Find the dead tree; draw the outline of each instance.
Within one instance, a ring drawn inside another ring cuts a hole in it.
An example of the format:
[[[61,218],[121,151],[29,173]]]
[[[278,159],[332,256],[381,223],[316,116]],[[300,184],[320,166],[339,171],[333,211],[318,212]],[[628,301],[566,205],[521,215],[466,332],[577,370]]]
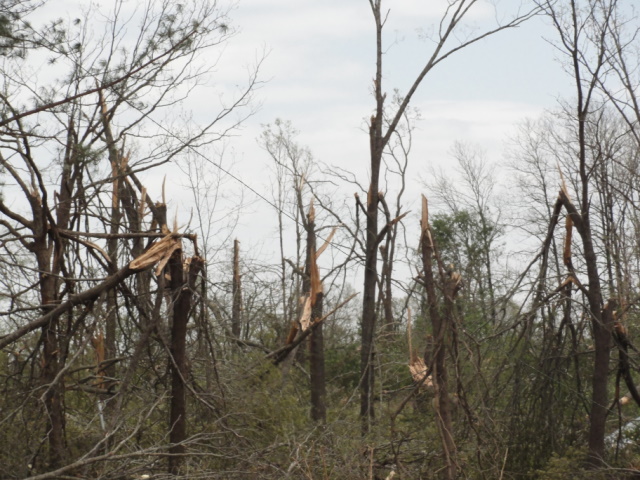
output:
[[[611,317],[603,314],[604,305],[601,281],[601,274],[594,239],[591,214],[591,166],[588,161],[587,123],[592,116],[597,88],[604,81],[608,53],[606,39],[611,28],[610,22],[616,11],[616,1],[592,2],[584,9],[574,0],[565,9],[550,1],[540,2],[553,23],[559,37],[559,46],[566,53],[573,76],[576,93],[574,120],[576,127],[576,149],[578,180],[577,190],[578,202],[575,206],[569,197],[566,187],[561,188],[558,201],[565,209],[580,237],[587,278],[587,284],[581,289],[588,302],[588,313],[591,323],[595,351],[592,378],[592,393],[589,420],[588,449],[590,462],[595,465],[602,465],[605,451],[605,425],[607,416],[609,363],[612,343],[613,321]],[[593,48],[588,50],[585,41]]]
[[[208,122],[191,130],[191,136],[176,135],[169,125],[158,122],[160,112],[174,92],[197,85],[207,69],[186,69],[196,53],[219,44],[231,33],[222,21],[226,15],[213,0],[186,4],[149,1],[132,16],[122,14],[120,0],[103,15],[98,6],[77,19],[45,20],[51,12],[40,11],[41,1],[28,7],[37,18],[6,16],[26,33],[20,42],[28,56],[8,56],[7,44],[2,46],[0,72],[6,91],[2,94],[0,130],[0,171],[11,181],[11,202],[0,196],[0,271],[15,278],[16,292],[6,318],[12,330],[0,339],[1,346],[20,340],[31,350],[29,380],[36,377],[40,387],[24,389],[24,409],[40,409],[42,435],[21,439],[23,450],[34,452],[29,464],[39,472],[58,470],[96,447],[110,449],[106,442],[67,448],[66,441],[77,441],[70,436],[65,440],[65,400],[75,395],[67,393],[71,363],[83,357],[82,345],[105,320],[105,357],[115,357],[116,347],[133,345],[122,340],[124,335],[147,331],[151,308],[149,278],[143,268],[117,265],[124,258],[137,260],[160,244],[167,245],[163,240],[152,244],[154,238],[167,236],[141,227],[145,204],[153,211],[155,226],[166,225],[166,212],[150,203],[134,173],[171,162],[181,153],[220,139],[219,125],[232,110],[247,104],[255,76],[246,90]],[[125,136],[136,141],[137,161],[128,164],[123,147]],[[118,310],[129,308],[134,312],[118,331]],[[135,36],[129,36],[127,22],[135,22],[143,18]],[[114,362],[104,366],[106,377],[115,375]],[[15,6],[29,2],[12,2],[1,7],[3,14]],[[1,464],[12,463],[11,453],[3,453]],[[149,127],[153,138],[164,140],[152,146]],[[96,307],[105,303],[106,316]],[[38,58],[51,58],[51,62],[40,63]],[[41,336],[27,335],[39,329]],[[163,222],[157,214],[165,213]]]
[[[324,323],[320,322],[311,334],[309,345],[311,416],[312,420],[325,423],[326,419],[326,406],[325,402],[326,396],[325,365],[323,327]],[[323,310],[323,299],[324,295],[317,262],[316,242],[315,221],[315,212],[312,201],[304,226],[307,235],[306,242],[306,252],[305,273],[303,283],[304,292],[308,291],[311,298],[311,324],[322,318]]]
[[[309,349],[311,418],[315,421],[326,422],[326,389],[323,326],[323,304],[324,292],[317,262],[319,257],[329,244],[335,232],[335,228],[320,249],[316,248],[315,211],[312,200],[308,214],[304,217],[303,224],[306,234],[306,257],[304,271],[300,272],[303,277],[302,288],[305,295],[300,298],[301,306],[301,312],[299,320],[293,322],[284,347],[292,347],[275,355],[277,364],[283,361],[291,351],[295,349],[306,337],[310,335]],[[302,201],[301,195],[298,200]]]
[[[176,249],[171,257],[168,270],[170,277],[169,287],[171,292],[172,314],[171,343],[170,349],[171,393],[169,428],[169,438],[170,442],[169,455],[169,473],[177,475],[183,462],[186,448],[183,443],[187,437],[186,429],[187,425],[186,393],[185,382],[188,377],[186,347],[187,325],[193,306],[192,300],[196,285],[197,278],[204,266],[204,260],[198,256],[191,257],[185,262],[182,257],[182,249]]]

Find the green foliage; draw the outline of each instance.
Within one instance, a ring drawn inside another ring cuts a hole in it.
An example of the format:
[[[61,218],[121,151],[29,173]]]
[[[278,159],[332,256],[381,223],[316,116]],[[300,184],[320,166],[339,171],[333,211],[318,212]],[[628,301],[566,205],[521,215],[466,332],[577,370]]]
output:
[[[481,333],[488,333],[488,328],[497,318],[496,310],[498,290],[492,267],[494,259],[497,239],[502,233],[501,228],[486,215],[467,210],[460,210],[454,212],[434,215],[432,222],[432,233],[442,259],[445,265],[452,264],[454,269],[462,275],[464,286],[459,295],[457,302],[464,313],[464,324]]]
[[[611,467],[598,468],[588,467],[586,460],[587,456],[584,450],[576,448],[570,448],[565,454],[561,456],[554,454],[550,459],[545,467],[535,472],[537,479],[544,480],[618,480],[636,478],[631,471],[625,471],[625,469],[618,469]]]
[[[347,392],[356,389],[358,385],[360,373],[360,355],[358,346],[354,343],[334,347],[325,351],[325,363],[326,373],[331,388]]]
[[[5,56],[14,55],[21,56],[23,53],[19,47],[20,47],[24,40],[25,34],[16,29],[16,24],[19,23],[19,16],[17,13],[9,11],[5,8],[0,7],[1,8],[0,13],[0,57]]]
[[[444,263],[453,263],[464,270],[481,266],[486,260],[488,246],[499,232],[497,226],[490,222],[484,222],[477,213],[465,210],[461,210],[448,214],[441,213],[434,215],[431,223],[433,235]]]

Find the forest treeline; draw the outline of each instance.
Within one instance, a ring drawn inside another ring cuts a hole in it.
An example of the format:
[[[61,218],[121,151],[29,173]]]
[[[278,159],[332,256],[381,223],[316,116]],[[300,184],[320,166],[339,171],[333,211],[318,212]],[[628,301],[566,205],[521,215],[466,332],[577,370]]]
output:
[[[342,166],[324,165],[298,140],[294,125],[280,119],[267,126],[258,140],[272,172],[272,189],[261,193],[276,229],[277,261],[268,263],[251,254],[253,238],[235,237],[234,228],[244,209],[241,196],[234,211],[219,214],[223,181],[233,181],[217,146],[252,114],[261,64],[202,121],[175,114],[198,86],[215,80],[213,59],[236,34],[230,7],[213,0],[155,0],[136,6],[124,0],[58,18],[64,1],[8,0],[0,4],[0,475],[1,479],[141,479],[145,478],[270,479],[619,479],[640,477],[639,309],[640,247],[640,22],[631,0],[534,0],[496,12],[494,24],[467,22],[491,1],[449,0],[430,33],[406,92],[385,84],[385,21],[394,9],[380,0],[361,1],[376,33],[371,109],[367,123],[370,146],[366,180]],[[575,92],[555,109],[521,124],[509,145],[507,176],[476,147],[460,142],[451,148],[457,175],[429,173],[422,198],[409,198],[408,165],[416,161],[412,148],[420,113],[410,103],[432,71],[465,48],[482,53],[484,38],[511,30],[540,15],[555,29],[553,43]],[[167,171],[184,173],[194,209],[182,212],[168,187],[155,199],[147,189]]]

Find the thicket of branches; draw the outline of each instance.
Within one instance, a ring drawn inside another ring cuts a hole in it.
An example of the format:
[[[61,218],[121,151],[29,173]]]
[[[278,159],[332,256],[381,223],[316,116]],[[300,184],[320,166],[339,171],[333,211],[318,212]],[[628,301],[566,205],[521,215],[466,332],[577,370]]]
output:
[[[172,121],[179,106],[213,71],[208,62],[235,33],[227,11],[218,3],[153,1],[138,7],[119,0],[106,12],[89,10],[68,20],[46,19],[48,2],[14,0],[0,5],[0,476],[4,478],[383,478],[558,478],[634,478],[638,476],[638,355],[640,248],[640,107],[638,103],[638,21],[627,2],[612,0],[536,1],[502,23],[469,31],[465,18],[483,2],[472,0],[449,1],[431,39],[432,51],[408,90],[388,96],[384,78],[383,34],[387,12],[380,0],[368,1],[377,33],[373,115],[370,121],[370,177],[364,183],[344,166],[326,166],[298,141],[294,126],[280,119],[266,126],[259,140],[272,175],[272,189],[263,196],[270,204],[277,229],[278,262],[266,263],[251,257],[251,240],[228,235],[243,209],[216,218],[222,178],[205,175],[215,145],[249,115],[258,71],[204,123]],[[495,163],[472,145],[454,144],[455,177],[430,172],[422,199],[407,198],[407,174],[419,112],[411,108],[411,99],[431,71],[463,48],[483,49],[479,40],[520,24],[540,14],[556,28],[555,45],[575,86],[575,95],[541,118],[524,122],[510,144],[508,185],[501,185]],[[196,220],[182,227],[187,212],[169,213],[170,191],[152,199],[144,182],[176,163],[189,178]],[[343,197],[344,186],[357,190],[354,197]],[[420,211],[408,216],[408,204],[421,205]]]

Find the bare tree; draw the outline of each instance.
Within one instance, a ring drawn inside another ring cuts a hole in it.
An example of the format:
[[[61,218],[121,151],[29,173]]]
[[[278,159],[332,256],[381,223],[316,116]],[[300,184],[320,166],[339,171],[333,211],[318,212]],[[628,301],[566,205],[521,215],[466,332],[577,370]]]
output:
[[[139,345],[128,366],[135,366],[154,332],[162,338],[161,303],[151,298],[152,278],[146,271],[151,265],[131,267],[131,262],[183,236],[166,228],[166,202],[152,203],[138,176],[142,171],[170,162],[184,151],[219,139],[242,118],[224,121],[237,108],[247,104],[255,77],[249,81],[248,88],[204,125],[194,125],[190,135],[160,122],[162,109],[184,98],[208,70],[197,65],[198,54],[225,41],[232,34],[225,11],[212,2],[152,2],[129,11],[125,1],[116,1],[101,23],[96,9],[68,21],[56,19],[41,26],[37,2],[15,2],[2,8],[32,7],[14,18],[15,41],[2,50],[0,109],[0,173],[11,183],[0,200],[0,229],[3,273],[11,271],[17,287],[11,294],[1,347],[20,344],[29,350],[30,375],[39,378],[45,425],[36,425],[47,448],[23,445],[32,457],[24,464],[41,471],[56,471],[77,465],[77,455],[97,456],[101,449],[120,448],[113,440],[124,419],[112,417],[102,425],[106,441],[98,440],[92,445],[69,445],[68,428],[67,401],[78,391],[91,393],[111,407],[125,401],[131,370],[118,372],[115,367],[122,359],[117,356],[133,344]],[[90,387],[68,373],[85,370],[76,364],[84,359],[85,344],[100,331],[106,331],[105,356],[97,368],[100,382]],[[138,22],[135,36],[128,35],[126,26]],[[145,215],[149,210],[153,218],[145,226]],[[40,328],[40,337],[30,333]],[[166,237],[164,244],[153,240]]]
[[[378,282],[378,247],[384,236],[380,235],[378,220],[380,201],[380,176],[383,154],[406,110],[425,77],[439,64],[458,51],[500,31],[516,27],[537,13],[539,9],[535,7],[519,11],[509,20],[479,33],[460,37],[457,34],[464,25],[464,19],[480,2],[476,0],[455,0],[448,3],[439,22],[433,39],[434,47],[423,67],[406,92],[401,94],[402,100],[393,111],[385,116],[385,104],[386,95],[383,85],[383,29],[389,12],[383,11],[382,0],[368,0],[373,15],[376,33],[376,63],[373,90],[375,106],[369,126],[370,150],[370,180],[367,191],[367,201],[365,209],[366,227],[361,345],[361,367],[360,412],[363,432],[367,432],[374,415],[374,359],[375,355],[374,340],[376,325],[376,289]],[[384,117],[392,119],[386,125]]]
[[[292,324],[287,340],[287,344],[292,344],[303,335],[308,326],[298,319],[308,316],[307,322],[315,325],[309,339],[310,392],[311,418],[315,421],[326,422],[326,391],[323,322],[319,321],[323,316],[324,293],[317,261],[318,256],[327,248],[335,232],[334,228],[321,247],[317,248],[318,229],[316,225],[316,211],[313,204],[316,193],[312,188],[315,182],[313,158],[308,150],[299,146],[295,141],[296,132],[290,123],[277,120],[274,127],[268,126],[262,134],[263,145],[276,164],[279,188],[278,204],[284,206],[291,203],[295,211],[290,217],[296,221],[295,229],[296,237],[296,258],[301,258],[300,247],[303,239],[305,243],[305,258],[303,267],[284,257],[284,237],[283,218],[286,212],[280,209],[278,213],[280,244],[282,259],[282,274],[283,296],[285,296],[285,264],[288,263],[293,274],[302,280],[300,284],[291,289],[293,300],[283,301],[283,305],[291,304],[297,299],[300,306],[297,312],[297,319]],[[312,194],[309,204],[308,214],[304,212],[307,194]],[[344,264],[331,269],[327,277],[334,275]],[[293,195],[284,194],[288,189]]]
[[[610,309],[606,310],[604,306],[600,271],[594,243],[591,214],[591,190],[590,173],[591,167],[588,163],[587,123],[597,101],[598,86],[604,75],[607,52],[603,39],[607,36],[609,28],[608,20],[616,9],[616,2],[590,1],[583,7],[573,0],[567,5],[546,2],[542,4],[557,30],[559,37],[559,45],[566,54],[575,81],[576,93],[575,115],[577,135],[576,150],[579,177],[577,191],[579,203],[577,207],[573,204],[566,189],[561,190],[558,202],[565,208],[581,238],[587,272],[588,286],[583,291],[588,302],[595,348],[594,368],[592,378],[592,400],[589,421],[589,455],[594,464],[599,464],[604,457],[605,446],[604,442],[608,397],[608,377],[613,319]],[[595,40],[591,48],[585,43],[585,37]]]

